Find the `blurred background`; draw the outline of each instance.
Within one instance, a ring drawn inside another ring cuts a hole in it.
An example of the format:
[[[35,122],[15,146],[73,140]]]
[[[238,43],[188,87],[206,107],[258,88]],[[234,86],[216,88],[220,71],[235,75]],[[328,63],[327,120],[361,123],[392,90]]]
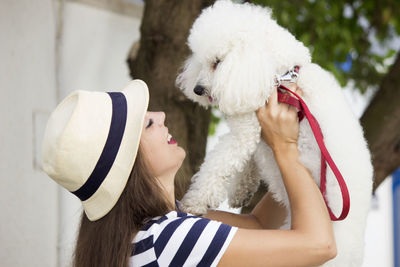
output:
[[[0,91],[0,204],[2,221],[0,225],[0,266],[69,266],[81,213],[80,202],[46,176],[41,169],[41,143],[46,122],[51,112],[62,99],[74,90],[116,91],[120,89],[132,78],[141,78],[150,86],[150,110],[164,110],[167,114],[167,124],[171,132],[188,153],[177,180],[177,198],[181,197],[187,188],[191,176],[199,167],[207,150],[211,150],[221,135],[229,130],[218,110],[205,110],[188,100],[176,89],[174,82],[179,69],[189,52],[185,42],[191,25],[202,9],[215,1],[209,0],[0,0]],[[312,51],[314,61],[335,74],[351,107],[361,123],[372,154],[375,171],[374,194],[367,225],[364,267],[400,267],[399,255],[400,195],[400,153],[400,0],[330,1],[303,0],[293,1],[260,0],[251,2],[271,7],[278,23],[287,28]]]

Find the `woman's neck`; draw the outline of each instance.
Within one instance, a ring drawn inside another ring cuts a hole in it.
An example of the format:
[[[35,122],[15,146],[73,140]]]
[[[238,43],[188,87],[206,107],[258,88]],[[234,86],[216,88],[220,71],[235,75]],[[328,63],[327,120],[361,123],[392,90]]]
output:
[[[170,173],[172,174],[168,174],[161,176],[157,177],[157,178],[161,185],[165,195],[172,209],[175,209],[175,188],[174,184],[175,174],[177,173]]]

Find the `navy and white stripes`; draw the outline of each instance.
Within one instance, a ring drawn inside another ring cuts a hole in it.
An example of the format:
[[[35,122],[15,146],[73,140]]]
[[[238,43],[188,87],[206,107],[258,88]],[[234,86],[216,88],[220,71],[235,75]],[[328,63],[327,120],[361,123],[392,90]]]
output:
[[[133,242],[135,247],[130,260],[130,266],[216,266],[236,232],[237,228],[218,222],[177,211],[172,211],[164,216],[155,218],[147,223],[137,234]]]

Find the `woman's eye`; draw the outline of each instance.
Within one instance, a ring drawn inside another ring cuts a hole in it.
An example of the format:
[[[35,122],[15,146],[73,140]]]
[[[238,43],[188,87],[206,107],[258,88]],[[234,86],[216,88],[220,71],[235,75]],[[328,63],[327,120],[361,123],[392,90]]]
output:
[[[151,119],[150,118],[146,127],[147,128],[148,128],[153,124],[153,120]]]
[[[215,59],[217,60],[213,63],[212,68],[214,70],[215,70],[220,62],[221,62],[220,59]]]

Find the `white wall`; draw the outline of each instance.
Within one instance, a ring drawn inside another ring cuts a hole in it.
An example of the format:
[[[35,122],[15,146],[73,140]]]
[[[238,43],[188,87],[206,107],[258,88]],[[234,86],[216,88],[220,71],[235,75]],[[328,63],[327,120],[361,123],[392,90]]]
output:
[[[20,0],[0,0],[0,30],[1,34],[0,51],[0,123],[0,205],[2,222],[0,226],[0,266],[69,266],[74,243],[78,220],[81,213],[80,203],[69,193],[59,187],[41,171],[41,143],[44,130],[49,114],[60,100],[70,92],[77,89],[92,90],[119,90],[130,80],[126,60],[130,47],[139,37],[140,18],[134,18],[81,4],[55,0],[38,1]],[[59,39],[56,38],[56,21],[61,22]]]
[[[392,201],[393,201],[392,194],[392,178],[390,175],[379,187],[376,191],[375,197],[373,198],[372,205],[367,221],[366,236],[366,242],[364,259],[364,263],[362,267],[394,267],[393,244],[393,224]]]
[[[24,0],[1,0],[0,5],[0,30],[1,34],[0,51],[0,91],[0,206],[1,214],[0,235],[0,266],[56,266],[57,211],[57,186],[40,171],[39,153],[40,141],[35,133],[39,135],[42,131],[49,112],[55,106],[55,19],[53,15],[53,6],[51,0],[36,1]]]
[[[139,37],[140,19],[124,16],[81,4],[67,2],[64,9],[64,14],[61,45],[60,85],[61,97],[65,96],[72,90],[82,89],[85,90],[118,90],[122,87],[130,80],[128,68],[125,63],[131,46]]]

